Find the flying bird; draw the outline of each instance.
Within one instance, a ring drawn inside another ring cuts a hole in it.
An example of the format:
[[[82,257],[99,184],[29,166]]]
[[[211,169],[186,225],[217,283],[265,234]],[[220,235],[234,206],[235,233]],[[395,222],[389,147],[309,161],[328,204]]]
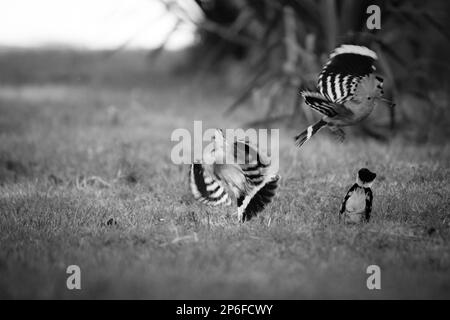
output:
[[[382,98],[383,90],[383,79],[373,74],[375,70],[374,62],[378,59],[376,53],[368,48],[363,46],[351,45],[345,44],[337,48],[332,52],[328,61],[325,65],[319,76],[318,83],[318,92],[312,92],[306,91],[300,92],[306,104],[323,115],[322,119],[315,123],[299,134],[295,138],[296,145],[300,147],[322,128],[328,126],[338,137],[342,142],[345,138],[345,133],[341,127],[354,125],[366,118],[372,111]]]
[[[272,200],[276,193],[280,176],[276,174],[275,169],[268,158],[260,153],[249,142],[237,141],[231,143],[226,141],[222,130],[217,129],[214,138],[214,149],[203,154],[203,162],[191,164],[189,177],[190,183],[190,189],[195,199],[209,206],[230,205],[236,202],[238,219],[243,222],[251,219],[264,209]]]
[[[342,203],[339,215],[339,221],[343,215],[344,223],[350,223],[369,222],[372,209],[373,194],[371,188],[372,184],[377,175],[366,168],[361,168],[358,172],[356,179],[356,183],[349,189]]]

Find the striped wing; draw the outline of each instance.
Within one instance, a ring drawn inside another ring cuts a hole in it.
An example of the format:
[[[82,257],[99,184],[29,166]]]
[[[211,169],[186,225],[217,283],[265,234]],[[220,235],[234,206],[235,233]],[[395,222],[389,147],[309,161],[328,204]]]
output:
[[[363,46],[349,45],[342,45],[333,51],[328,62],[327,62],[319,76],[318,87],[321,94],[328,100],[337,103],[342,103],[352,98],[359,83],[363,78],[371,74],[375,70],[374,61],[378,59],[375,52]]]
[[[264,155],[260,153],[253,147],[249,144],[244,142],[235,142],[235,149],[239,151],[241,150],[245,150],[245,162],[240,164],[241,168],[245,175],[247,180],[251,186],[250,190],[244,194],[242,194],[237,198],[238,212],[238,216],[242,218],[242,221],[247,221],[249,220],[263,210],[272,200],[276,193],[278,186],[279,176],[274,174],[274,170],[269,159]]]
[[[262,183],[257,186],[249,193],[244,196],[242,196],[237,200],[238,206],[238,215],[242,217],[242,221],[247,221],[254,217],[266,207],[272,200],[276,194],[276,191],[278,187],[278,182],[280,178],[278,175],[267,177]]]
[[[306,104],[315,110],[329,117],[333,117],[337,115],[338,113],[336,109],[337,109],[337,105],[329,100],[319,93],[315,92],[301,92],[302,95]]]
[[[234,152],[236,161],[239,163],[240,167],[246,178],[246,179],[251,186],[255,186],[260,184],[264,179],[270,167],[270,159],[269,159],[258,152],[256,148],[250,145],[248,142],[236,141],[234,144]]]
[[[231,164],[219,164],[205,165],[197,163],[192,164],[190,170],[190,188],[194,198],[203,203],[212,206],[223,204],[227,205],[231,204],[231,200],[230,196],[234,196],[237,200],[238,206],[238,215],[245,221],[250,219],[264,209],[268,203],[270,203],[275,195],[278,184],[279,176],[273,173],[274,169],[267,157],[259,153],[256,148],[252,146],[247,142],[235,141],[232,147],[235,163]]]
[[[223,204],[226,205],[230,205],[231,201],[222,181],[221,181],[210,174],[205,169],[202,164],[195,163],[191,165],[190,172],[190,188],[193,195],[195,199],[203,203],[211,206],[215,206]]]

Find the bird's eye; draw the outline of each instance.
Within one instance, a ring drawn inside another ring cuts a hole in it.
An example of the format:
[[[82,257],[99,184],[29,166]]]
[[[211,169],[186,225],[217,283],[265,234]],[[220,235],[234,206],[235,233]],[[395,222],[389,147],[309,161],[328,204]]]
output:
[[[371,100],[371,97],[366,98],[369,100]]]

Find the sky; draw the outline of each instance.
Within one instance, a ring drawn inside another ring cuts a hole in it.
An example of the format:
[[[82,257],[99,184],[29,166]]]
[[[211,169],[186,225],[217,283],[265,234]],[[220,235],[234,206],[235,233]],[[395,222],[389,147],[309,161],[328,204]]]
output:
[[[0,46],[19,47],[33,47],[57,45],[77,47],[85,49],[113,49],[125,44],[127,48],[154,48],[159,46],[176,23],[177,19],[174,14],[167,12],[164,5],[158,0],[0,0]],[[195,40],[194,34],[195,28],[192,24],[182,23],[165,47],[170,50],[177,50],[189,45]]]

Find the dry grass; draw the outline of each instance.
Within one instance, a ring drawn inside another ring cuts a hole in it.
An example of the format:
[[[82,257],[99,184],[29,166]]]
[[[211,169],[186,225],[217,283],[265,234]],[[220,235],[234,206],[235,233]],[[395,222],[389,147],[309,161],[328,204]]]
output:
[[[235,127],[250,115],[243,112],[224,120],[218,111],[231,102],[229,96],[219,91],[203,90],[188,85],[167,87],[162,84],[151,88],[133,89],[86,86],[43,86],[3,87],[0,91],[0,297],[5,298],[450,298],[450,145],[415,146],[399,139],[384,145],[351,137],[341,146],[321,132],[300,151],[292,143],[293,132],[281,130],[281,166],[282,184],[278,198],[261,216],[243,225],[237,223],[230,210],[205,208],[194,202],[188,193],[186,167],[173,165],[170,159],[172,129],[183,127],[192,130],[193,120],[204,120],[204,127]],[[338,224],[336,213],[347,188],[352,184],[355,171],[365,165],[379,174],[373,189],[375,196],[373,220],[370,224],[359,227],[346,227]],[[65,268],[72,264],[80,265],[82,272],[82,291],[67,291]],[[382,291],[369,291],[366,287],[366,266],[378,264],[382,271]],[[106,224],[113,217],[118,225]]]

